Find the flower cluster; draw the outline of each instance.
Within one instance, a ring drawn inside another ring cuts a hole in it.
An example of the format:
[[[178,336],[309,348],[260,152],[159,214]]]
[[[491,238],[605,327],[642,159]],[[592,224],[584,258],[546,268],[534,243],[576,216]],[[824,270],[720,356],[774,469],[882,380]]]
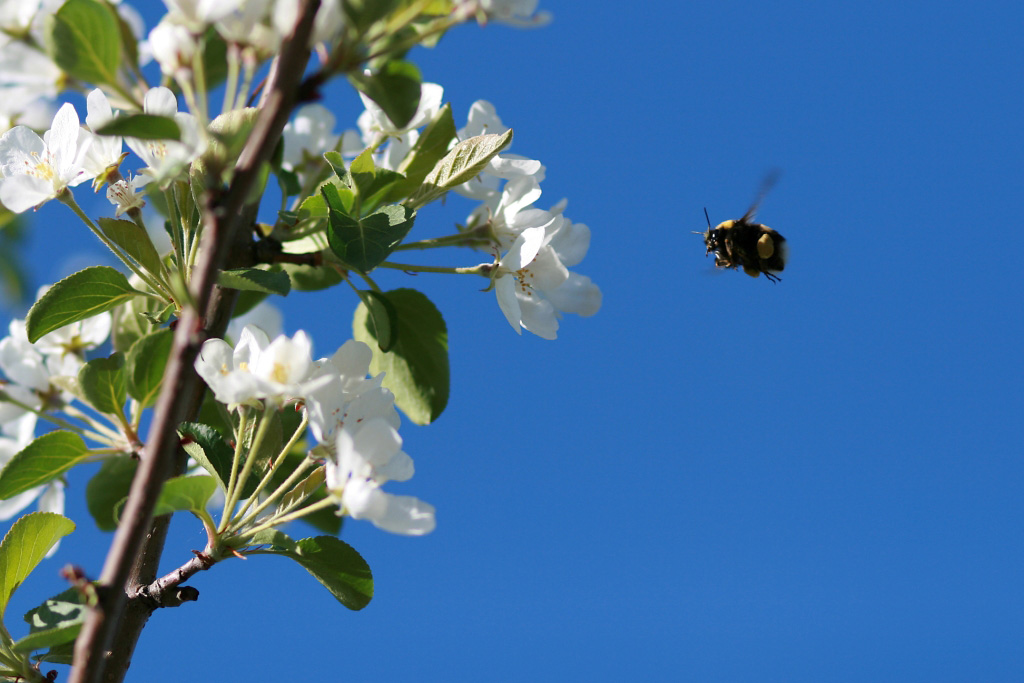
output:
[[[385,493],[380,487],[389,480],[404,481],[413,475],[412,459],[401,450],[401,439],[396,429],[399,421],[392,392],[382,387],[383,374],[368,379],[371,351],[364,343],[349,340],[333,356],[313,361],[310,338],[301,330],[292,337],[282,335],[272,340],[259,328],[248,324],[242,331],[235,347],[220,339],[205,341],[195,367],[219,401],[231,405],[266,405],[273,408],[288,402],[298,402],[305,406],[311,431],[318,444],[310,456],[323,459],[328,492],[340,504],[340,513],[359,519],[368,519],[379,527],[399,534],[418,535],[432,531],[435,525],[434,507],[417,499]]]
[[[44,412],[53,408],[66,408],[74,397],[60,387],[60,378],[74,378],[84,363],[84,353],[104,343],[111,332],[111,317],[108,312],[48,333],[33,344],[27,338],[24,320],[11,320],[8,336],[0,340],[0,463],[0,469],[17,453],[27,446],[34,438],[38,412]],[[45,485],[34,488],[0,503],[0,520],[8,519],[39,498],[39,510],[62,512],[64,504],[64,484],[58,479]]]
[[[589,247],[590,231],[586,225],[572,222],[563,215],[565,200],[546,211],[532,206],[541,196],[540,182],[544,179],[545,168],[539,161],[511,155],[497,155],[477,178],[457,189],[460,194],[483,202],[468,217],[466,229],[477,229],[485,225],[502,255],[494,275],[494,284],[499,306],[512,327],[518,332],[523,328],[545,339],[556,338],[562,312],[590,316],[599,310],[602,300],[600,289],[587,277],[568,270],[582,261]],[[490,103],[482,100],[472,104],[466,126],[457,133],[463,139],[486,133],[502,133],[507,131]]]
[[[78,115],[71,103],[64,104],[54,117],[50,129],[41,137],[27,126],[19,125],[7,131],[0,139],[0,201],[13,212],[20,213],[61,195],[67,188],[76,186],[88,180],[111,181],[106,196],[117,207],[116,214],[142,205],[141,188],[152,180],[162,185],[180,175],[205,150],[194,115],[178,112],[176,97],[167,87],[156,87],[149,90],[144,99],[144,113],[173,118],[181,131],[181,141],[128,139],[124,140],[146,165],[138,176],[122,179],[117,169],[123,159],[121,137],[97,135],[94,131],[116,116],[106,96],[99,88],[90,92],[87,99],[87,129],[81,127]]]

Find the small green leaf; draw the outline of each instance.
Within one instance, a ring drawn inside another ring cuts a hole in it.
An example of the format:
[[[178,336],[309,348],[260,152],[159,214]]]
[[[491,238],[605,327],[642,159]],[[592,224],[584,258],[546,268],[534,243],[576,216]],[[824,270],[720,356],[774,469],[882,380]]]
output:
[[[395,394],[397,404],[414,423],[422,425],[437,420],[447,404],[450,384],[446,325],[439,311],[423,293],[410,289],[398,289],[386,292],[385,296],[394,308],[397,321],[393,347],[386,352],[380,350],[366,305],[362,303],[357,307],[353,324],[354,339],[369,344],[374,353],[370,371],[374,374],[385,372],[384,386]]]
[[[246,291],[254,291],[269,294],[278,294],[285,297],[289,292],[291,284],[288,275],[282,271],[270,271],[253,268],[242,268],[233,270],[225,270],[220,272],[218,278],[218,284],[223,287]]]
[[[282,532],[276,529],[267,529],[257,533],[248,541],[247,547],[266,545],[270,546],[277,551],[293,551],[295,547],[295,543],[292,539]]]
[[[75,523],[60,514],[45,512],[34,512],[21,517],[12,526],[0,544],[0,618],[2,618],[10,598],[14,591],[34,569],[54,544],[75,529]]]
[[[74,641],[85,619],[88,611],[82,591],[72,587],[53,597],[24,615],[24,619],[30,626],[30,634],[15,643],[14,650],[18,652],[29,652],[46,647],[51,647]]]
[[[298,541],[294,546],[294,550],[284,550],[277,546],[260,552],[288,556],[300,564],[330,592],[337,600],[350,609],[359,610],[366,606],[373,596],[373,585],[372,574],[367,563],[351,546],[332,536],[317,536]]]
[[[205,424],[185,422],[179,425],[178,430],[184,450],[194,459],[211,475],[215,478],[222,489],[226,491],[230,475],[233,457],[233,450],[216,429]]]
[[[136,138],[142,140],[162,140],[179,141],[181,137],[181,129],[173,118],[149,114],[140,114],[123,115],[112,119],[99,128],[96,133],[100,135],[112,135]]]
[[[422,78],[418,68],[412,63],[400,60],[393,60],[388,62],[377,72],[370,75],[359,73],[352,73],[349,77],[354,87],[375,102],[384,112],[397,129],[401,129],[411,122],[419,106]]]
[[[103,531],[114,531],[117,527],[117,517],[115,513],[120,502],[127,498],[134,475],[139,463],[130,457],[113,457],[105,460],[101,467],[86,485],[86,500],[89,511],[99,529]]]
[[[365,187],[373,181],[376,169],[372,154],[372,149],[366,148],[352,161],[347,170],[351,178],[353,188],[359,192],[361,187]],[[340,179],[344,181],[345,177],[336,164],[341,155],[335,152],[329,152],[325,156],[329,161]]]
[[[138,292],[134,290],[124,275],[110,266],[93,266],[66,277],[55,284],[32,306],[26,319],[26,331],[29,341],[33,343],[49,332],[110,310],[136,296]]]
[[[486,134],[470,138],[459,143],[443,158],[425,178],[422,187],[409,199],[409,204],[415,207],[421,206],[444,194],[449,188],[459,185],[473,178],[486,168],[491,159],[511,143],[513,131],[510,129],[503,134]]]
[[[315,469],[305,478],[297,484],[289,491],[282,496],[278,505],[279,508],[286,509],[299,504],[314,494],[325,482],[325,476],[324,467],[320,466]]]
[[[56,64],[71,77],[88,83],[116,85],[118,81],[117,75],[121,60],[121,41],[120,26],[116,13],[105,3],[94,0],[68,0],[47,20],[46,43],[47,52]]]
[[[125,367],[125,354],[116,352],[108,358],[100,358],[89,361],[80,369],[78,376],[79,385],[88,403],[100,412],[110,415],[121,415],[127,398],[127,373]]]
[[[336,183],[350,188],[353,186],[353,182],[342,156],[339,152],[333,150],[325,152],[323,156],[325,160],[331,167],[336,177]]]
[[[447,153],[451,142],[456,139],[457,132],[451,111],[451,105],[446,103],[438,112],[420,136],[397,170],[405,176],[405,180],[395,184],[390,190],[387,196],[387,201],[398,201],[406,197],[420,186],[426,177]]]
[[[338,515],[336,507],[328,507],[303,516],[301,522],[308,524],[320,532],[336,536],[341,530],[344,518]],[[306,449],[300,445],[285,457],[285,460],[272,475],[271,488],[276,489],[293,473],[295,469],[307,460]],[[306,501],[305,505],[313,505],[325,499],[328,495],[324,486],[313,490],[310,496]]]
[[[357,219],[332,207],[329,209],[330,219],[328,237],[331,250],[348,266],[363,273],[367,273],[385,260],[390,253],[398,246],[411,229],[415,219],[415,212],[403,205],[388,205],[380,208],[368,215]]]
[[[205,506],[217,489],[217,483],[213,477],[202,475],[191,476],[187,475],[182,475],[166,481],[158,499],[154,511],[154,515],[163,515],[178,511],[188,511],[200,516],[206,514]]]
[[[167,327],[137,340],[128,351],[126,358],[127,367],[128,393],[145,407],[153,404],[158,396],[167,362],[173,343],[174,332]]]
[[[353,213],[355,205],[355,192],[346,184],[338,181],[325,183],[320,186],[320,194],[306,199],[301,205],[302,211],[309,211],[311,216],[322,216],[326,218],[329,214],[330,208],[346,213]]]
[[[89,452],[83,440],[78,434],[62,430],[47,433],[35,439],[12,458],[0,472],[0,500],[4,500],[53,480],[65,472],[89,457]]]
[[[115,244],[122,249],[147,271],[155,275],[160,274],[162,270],[162,262],[160,256],[146,231],[140,226],[132,221],[102,217],[97,220],[102,232]]]

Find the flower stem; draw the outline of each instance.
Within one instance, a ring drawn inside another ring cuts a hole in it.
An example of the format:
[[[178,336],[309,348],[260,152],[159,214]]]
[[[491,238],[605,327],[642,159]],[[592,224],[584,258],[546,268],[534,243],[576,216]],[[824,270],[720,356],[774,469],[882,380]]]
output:
[[[301,518],[307,515],[325,508],[335,507],[339,504],[329,496],[310,505],[300,509],[292,513],[278,516],[274,516],[247,531],[243,537],[250,538],[262,531],[282,525]]]
[[[393,251],[410,250],[422,250],[434,248],[450,247],[455,246],[459,247],[488,246],[492,244],[492,239],[482,236],[477,236],[472,233],[458,233],[453,235],[416,241],[402,244],[396,247]]]
[[[104,244],[116,256],[135,274],[156,292],[162,292],[170,299],[170,295],[163,283],[135,265],[134,261],[122,252],[91,220],[76,203],[71,192],[66,190],[56,197],[62,203],[69,207]]]
[[[300,473],[306,469],[306,463],[302,462],[296,469],[277,490],[246,516],[246,512],[257,499],[257,495],[250,496],[246,503],[235,516],[235,522],[231,525],[239,529],[249,522],[270,505],[292,485]],[[289,440],[283,447],[257,488],[257,492],[263,490],[269,483],[273,475],[285,461],[290,451],[303,435],[308,424],[308,415],[304,415],[300,424]]]
[[[225,503],[224,514],[224,520],[229,520],[233,517],[233,510],[239,499],[242,491],[256,461],[259,450],[273,420],[272,413],[277,409],[273,406],[266,406],[256,432],[245,456],[244,464]],[[237,461],[238,447],[236,443],[236,456],[233,460],[233,470]],[[230,524],[230,520],[226,525],[223,520],[221,526],[227,528]],[[259,488],[251,494],[257,497]],[[237,443],[242,443],[243,439],[239,438]],[[219,533],[224,529],[218,529]]]
[[[444,267],[394,263],[386,261],[377,265],[379,267],[400,270],[408,272],[418,272],[452,274],[462,274],[485,275],[485,269],[490,268],[492,264],[480,264],[476,266],[468,267]]]

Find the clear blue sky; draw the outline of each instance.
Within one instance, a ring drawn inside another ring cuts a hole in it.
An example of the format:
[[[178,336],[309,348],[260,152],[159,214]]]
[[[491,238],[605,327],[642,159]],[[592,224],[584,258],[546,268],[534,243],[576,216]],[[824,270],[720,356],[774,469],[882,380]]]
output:
[[[437,50],[414,52],[426,80],[442,83],[460,125],[475,98],[489,99],[516,135],[512,150],[547,165],[542,208],[569,197],[568,216],[593,230],[591,253],[577,269],[602,285],[605,306],[594,319],[566,318],[556,342],[515,335],[477,279],[393,274],[382,285],[420,287],[440,306],[449,326],[453,378],[451,404],[436,425],[401,429],[418,474],[401,489],[438,506],[438,529],[426,538],[400,538],[355,521],[343,533],[375,570],[376,597],[362,613],[342,609],[301,567],[275,557],[226,562],[190,582],[202,592],[199,602],[154,614],[136,653],[128,680],[160,682],[199,676],[228,680],[395,680],[1004,681],[1024,679],[1024,469],[1021,263],[1024,156],[1021,42],[1024,11],[1018,2],[704,3],[548,2],[555,22],[535,32],[467,26],[446,36]],[[713,222],[742,216],[770,167],[784,171],[758,216],[789,239],[791,259],[780,284],[713,269],[699,236],[706,206]],[[82,501],[86,477],[72,476],[68,510],[81,526],[19,593],[9,615],[63,586],[52,574],[69,561],[97,575],[109,537],[93,530]],[[38,214],[29,251],[37,285],[63,276],[100,252],[59,206]],[[284,300],[287,329],[307,328],[323,356],[349,337],[353,297],[341,291]],[[181,515],[164,555],[168,571],[204,544],[199,522]],[[417,221],[423,236],[446,234],[471,206],[454,198]],[[330,102],[343,127],[352,127],[360,108],[348,93]]]

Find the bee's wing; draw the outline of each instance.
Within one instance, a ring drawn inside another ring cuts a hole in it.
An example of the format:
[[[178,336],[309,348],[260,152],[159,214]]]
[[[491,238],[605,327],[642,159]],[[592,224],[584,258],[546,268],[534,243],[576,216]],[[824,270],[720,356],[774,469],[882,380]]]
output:
[[[762,201],[767,194],[774,186],[782,173],[779,169],[773,169],[766,174],[761,184],[758,194],[750,207],[741,220],[746,223],[752,221]]]

